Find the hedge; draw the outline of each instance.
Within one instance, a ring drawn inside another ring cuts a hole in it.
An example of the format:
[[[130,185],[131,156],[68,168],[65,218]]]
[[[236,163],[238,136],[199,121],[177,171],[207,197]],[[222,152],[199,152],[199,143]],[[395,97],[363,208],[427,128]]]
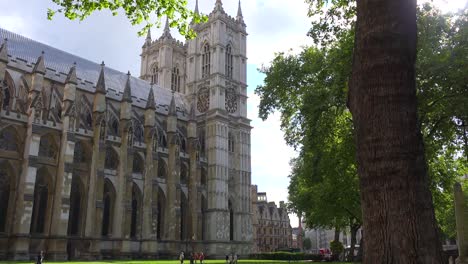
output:
[[[301,252],[297,252],[293,253],[289,252],[283,252],[279,251],[277,252],[258,253],[249,255],[250,260],[251,259],[264,260],[295,260],[293,261],[302,260],[322,260],[322,256],[319,254],[308,254]]]

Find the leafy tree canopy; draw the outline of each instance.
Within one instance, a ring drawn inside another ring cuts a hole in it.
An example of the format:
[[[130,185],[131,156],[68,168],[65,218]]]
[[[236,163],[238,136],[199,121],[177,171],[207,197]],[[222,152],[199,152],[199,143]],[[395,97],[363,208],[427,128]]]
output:
[[[144,35],[152,26],[156,25],[160,28],[161,22],[161,17],[165,15],[168,17],[169,25],[178,29],[180,34],[189,38],[195,37],[195,32],[191,29],[190,24],[193,23],[205,22],[207,17],[199,14],[187,8],[187,0],[94,0],[81,0],[77,1],[63,0],[51,0],[59,7],[56,9],[48,9],[47,15],[48,19],[52,19],[56,13],[61,13],[67,18],[71,20],[79,19],[81,21],[96,11],[109,10],[114,16],[121,12],[123,12],[132,25],[138,25],[144,22],[145,26],[137,34]],[[156,21],[152,18],[153,13],[156,17]]]
[[[360,223],[361,219],[358,178],[356,168],[352,118],[346,106],[347,83],[351,68],[354,31],[352,27],[342,27],[328,19],[338,16],[337,21],[353,20],[355,11],[351,1],[332,1],[336,5],[324,12],[320,7],[321,1],[311,1],[311,15],[321,15],[321,19],[313,23],[310,35],[326,46],[306,47],[298,56],[279,52],[269,67],[263,67],[260,71],[266,74],[264,84],[256,88],[256,92],[260,97],[259,116],[264,120],[274,111],[281,111],[281,127],[284,132],[286,142],[300,151],[299,157],[292,161],[293,168],[289,190],[289,197],[292,209],[304,213],[307,224],[312,227],[333,227]],[[468,68],[468,52],[465,47],[468,40],[468,13],[464,11],[457,15],[445,14],[426,4],[418,10],[418,30],[417,89],[419,104],[419,116],[425,144],[426,158],[428,162],[437,219],[440,227],[448,237],[454,237],[453,184],[462,175],[467,173],[467,129],[468,80],[462,69]]]

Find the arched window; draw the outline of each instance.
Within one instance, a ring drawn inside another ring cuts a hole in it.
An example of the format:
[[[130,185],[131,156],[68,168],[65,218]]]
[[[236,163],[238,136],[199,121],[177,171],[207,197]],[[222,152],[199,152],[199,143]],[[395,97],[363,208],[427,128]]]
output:
[[[143,143],[144,139],[144,132],[143,128],[140,123],[136,121],[135,123],[134,121],[134,128],[135,126],[134,135],[134,143],[138,143],[139,144]]]
[[[159,78],[158,79],[159,71],[158,65],[156,62],[151,69],[151,83],[156,84],[158,84]]]
[[[113,136],[118,136],[119,134],[119,122],[114,118],[113,117],[110,127],[110,134]]]
[[[103,121],[101,121],[100,128],[100,140],[105,140],[106,136],[106,123]]]
[[[201,176],[200,183],[202,186],[206,186],[207,180],[207,173],[205,168],[202,168],[201,171]]]
[[[230,217],[230,232],[229,237],[232,242],[234,239],[234,216],[233,207],[231,201],[229,201],[228,204],[229,211]]]
[[[179,69],[177,66],[173,68],[171,76],[171,89],[174,91],[180,92],[180,76]]]
[[[160,130],[158,141],[159,146],[163,148],[167,148],[167,140],[165,134],[161,131]]]
[[[181,165],[180,176],[180,183],[183,184],[187,184],[188,178],[188,173],[187,166],[184,164]]]
[[[227,45],[226,49],[225,58],[225,73],[228,78],[232,78],[233,74],[233,60],[232,49],[231,45]]]
[[[105,163],[105,167],[106,169],[115,170],[117,169],[119,163],[117,154],[116,154],[115,150],[113,150],[111,146],[107,146],[106,150]]]
[[[79,235],[80,230],[80,226],[82,218],[82,199],[83,195],[82,192],[83,188],[82,188],[77,175],[73,175],[72,182],[72,186],[70,192],[70,208],[67,234],[74,236]]]
[[[109,236],[112,232],[112,224],[111,220],[113,215],[114,204],[115,198],[115,192],[111,182],[107,179],[104,184],[103,197],[103,210],[102,227],[101,232],[102,236]]]
[[[180,142],[181,146],[181,151],[185,153],[187,153],[187,145],[185,137],[184,138],[181,134],[180,136],[181,140]]]
[[[209,44],[205,44],[203,47],[202,62],[202,78],[208,77],[210,74],[210,69],[211,57],[210,48]]]
[[[180,212],[180,239],[181,241],[185,240],[189,238],[186,226],[187,226],[188,222],[187,215],[188,217],[187,208],[187,200],[184,194],[182,193],[181,193]]]
[[[142,159],[139,154],[135,153],[133,159],[133,173],[137,173],[142,174],[144,169],[144,163]]]
[[[48,212],[48,199],[49,199],[48,195],[50,187],[49,185],[48,178],[46,172],[41,169],[37,174],[36,180],[34,188],[34,198],[32,216],[31,220],[30,233],[37,234],[44,233],[45,227],[46,216]]]
[[[18,149],[17,139],[16,135],[16,131],[12,128],[6,128],[0,132],[0,149],[10,151],[17,151]]]
[[[75,142],[74,153],[73,159],[74,163],[83,163],[85,162],[85,158],[84,151],[81,141]]]
[[[235,147],[235,143],[234,136],[230,133],[229,132],[228,139],[228,151],[230,152],[234,152]]]
[[[129,147],[133,147],[134,137],[133,129],[134,128],[130,127],[127,134],[127,144]]]
[[[165,204],[165,197],[163,191],[160,189],[158,189],[157,208],[157,218],[156,235],[158,240],[160,240],[163,236],[164,228],[164,224]]]
[[[9,200],[10,194],[10,178],[6,171],[2,170],[0,172],[0,198],[2,202],[0,204],[0,233],[1,233],[6,231],[6,226],[8,211]]]
[[[158,164],[158,177],[161,178],[165,179],[167,175],[167,171],[165,162],[163,161],[165,160],[159,159]]]
[[[154,133],[152,138],[152,142],[153,146],[152,145],[153,151],[153,152],[157,152],[157,149],[159,145],[158,139],[159,141],[158,134],[159,133]]]
[[[40,138],[39,152],[39,156],[41,157],[45,157],[55,159],[57,154],[57,149],[56,144],[54,138],[50,135],[45,135]]]
[[[3,96],[2,109],[5,110],[8,108],[9,108],[11,100],[10,90],[8,86],[6,86],[3,90]]]
[[[141,195],[140,191],[138,187],[135,183],[133,183],[132,192],[131,213],[131,220],[130,237],[134,239],[138,237],[136,236],[140,233],[139,226],[141,226],[140,219],[141,211],[140,213],[141,203]]]

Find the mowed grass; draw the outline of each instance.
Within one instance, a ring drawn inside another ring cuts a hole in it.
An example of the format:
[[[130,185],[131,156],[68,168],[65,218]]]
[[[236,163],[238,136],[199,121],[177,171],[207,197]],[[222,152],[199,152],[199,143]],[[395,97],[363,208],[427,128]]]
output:
[[[44,264],[50,263],[59,264],[180,264],[180,261],[176,260],[114,260],[103,260],[101,261],[77,261],[61,262],[43,261]],[[287,261],[269,260],[239,260],[238,263],[241,264],[285,264],[290,262]],[[30,261],[0,261],[0,264],[33,264],[36,262]],[[226,264],[225,260],[205,260],[204,263],[211,264]],[[289,263],[295,264],[310,264],[310,261],[292,261]],[[329,264],[343,264],[336,262],[323,262]],[[186,260],[183,264],[190,264],[190,261]]]

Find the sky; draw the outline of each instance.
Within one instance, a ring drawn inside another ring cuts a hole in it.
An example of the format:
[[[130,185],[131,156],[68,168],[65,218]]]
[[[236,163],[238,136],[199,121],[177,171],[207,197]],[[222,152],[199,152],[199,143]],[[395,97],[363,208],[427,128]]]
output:
[[[290,169],[289,162],[292,157],[296,156],[296,152],[285,144],[280,128],[279,113],[274,114],[264,121],[258,118],[258,106],[260,99],[254,92],[255,88],[263,83],[264,75],[256,70],[263,65],[268,65],[276,52],[287,51],[296,52],[304,46],[314,44],[306,35],[312,21],[307,16],[308,5],[302,0],[241,0],[242,10],[248,33],[247,44],[247,52],[248,62],[247,66],[248,102],[248,116],[252,121],[253,130],[251,135],[252,183],[258,185],[258,191],[267,193],[268,200],[278,202],[287,199],[287,191]],[[141,27],[131,25],[123,15],[113,16],[107,10],[94,14],[82,22],[68,20],[57,14],[53,21],[46,20],[47,7],[55,8],[51,0],[0,0],[0,27],[98,63],[105,60],[106,66],[124,72],[129,70],[137,77],[140,73],[140,53],[145,37],[138,37],[137,32]],[[445,12],[455,10],[466,6],[466,0],[431,0]],[[238,0],[222,0],[224,10],[233,17],[237,14]],[[215,0],[199,0],[200,12],[207,14],[213,10]],[[153,39],[161,35],[162,29],[152,28]],[[297,217],[290,215],[292,227],[298,225]],[[189,7],[193,9],[195,0],[189,0]],[[177,36],[176,29],[171,29],[173,36]]]

